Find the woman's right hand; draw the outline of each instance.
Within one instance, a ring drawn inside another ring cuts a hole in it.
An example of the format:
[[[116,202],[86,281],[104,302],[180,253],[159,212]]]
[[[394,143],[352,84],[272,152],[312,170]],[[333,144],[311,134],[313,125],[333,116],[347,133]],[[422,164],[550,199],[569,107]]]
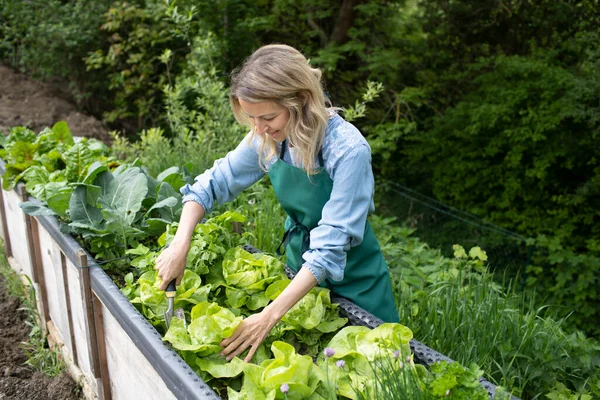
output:
[[[171,280],[176,279],[176,285],[179,285],[183,276],[186,264],[187,255],[190,246],[189,242],[185,244],[181,244],[174,241],[165,249],[161,253],[156,260],[155,269],[158,270],[158,274],[162,281],[159,289],[164,291]]]

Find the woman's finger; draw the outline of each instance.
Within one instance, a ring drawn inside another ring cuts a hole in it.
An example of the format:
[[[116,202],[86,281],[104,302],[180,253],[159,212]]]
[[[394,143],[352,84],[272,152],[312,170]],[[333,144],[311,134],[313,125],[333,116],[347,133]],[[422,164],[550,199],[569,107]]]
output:
[[[240,336],[241,331],[239,328],[241,327],[238,327],[229,338],[226,338],[221,341],[219,345],[222,347],[226,347],[230,345],[229,344]]]
[[[244,341],[241,345],[237,347],[237,349],[226,358],[228,362],[229,361],[239,355],[245,351],[251,344],[251,339]]]
[[[255,353],[262,342],[263,341],[259,341],[257,342],[256,342],[252,345],[250,350],[248,354],[244,360],[246,363],[250,363]]]
[[[230,354],[233,352],[243,343],[247,340],[247,336],[245,335],[240,335],[229,344],[221,351],[221,356],[225,356],[229,359]]]

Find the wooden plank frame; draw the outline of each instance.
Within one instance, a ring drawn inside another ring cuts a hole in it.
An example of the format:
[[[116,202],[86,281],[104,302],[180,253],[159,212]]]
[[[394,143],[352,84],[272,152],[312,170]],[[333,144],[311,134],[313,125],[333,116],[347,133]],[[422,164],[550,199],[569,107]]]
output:
[[[9,233],[7,224],[6,211],[4,201],[4,191],[0,186],[0,206],[2,227],[4,242],[4,246],[5,254],[7,258],[12,256],[12,252]],[[0,184],[3,182],[0,178]]]
[[[99,377],[98,394],[99,400],[111,400],[112,398],[110,379],[107,360],[105,335],[104,330],[104,323],[102,307],[102,303],[96,294],[92,290],[92,303],[93,309],[94,329],[96,332],[96,340],[98,359],[97,357]]]
[[[38,286],[38,290],[40,294],[38,297],[38,310],[40,314],[41,324],[45,334],[47,331],[46,322],[50,319],[50,315],[48,305],[48,297],[46,284],[41,255],[41,251],[39,237],[39,228],[37,219],[31,217],[30,230],[30,235],[32,238],[32,247],[34,256],[32,259],[33,267],[36,272]]]
[[[25,222],[26,232],[26,238],[28,246],[29,257],[31,264],[31,278],[34,283],[38,283],[39,278],[38,273],[36,266],[36,260],[35,256],[36,254],[33,234],[32,227],[32,218],[29,214],[23,213]],[[29,201],[29,198],[26,189],[24,185],[18,185],[18,192],[23,202]]]
[[[91,288],[90,273],[88,263],[87,255],[83,249],[80,249],[77,254],[80,267],[79,269],[80,277],[82,284],[82,298],[84,302],[84,308],[87,319],[87,329],[88,345],[90,349],[89,358],[90,356],[90,363],[94,377],[99,379],[101,376],[101,370],[98,345],[97,329],[95,325],[93,296]]]
[[[72,351],[72,358],[75,365],[78,366],[77,351],[77,345],[76,343],[73,325],[73,318],[71,310],[71,298],[69,288],[69,281],[67,271],[66,259],[64,253],[61,252],[60,254],[63,282],[64,293],[66,301],[66,308],[65,312],[67,313],[68,328],[70,339]]]

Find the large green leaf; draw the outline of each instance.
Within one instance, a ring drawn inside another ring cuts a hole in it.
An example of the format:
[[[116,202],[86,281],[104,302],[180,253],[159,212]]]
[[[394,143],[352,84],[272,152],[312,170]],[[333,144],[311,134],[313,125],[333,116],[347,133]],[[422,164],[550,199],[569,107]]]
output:
[[[165,170],[158,175],[157,180],[162,183],[163,182],[167,183],[175,189],[179,190],[183,186],[187,183],[185,181],[182,177],[182,173],[178,167],[172,167]]]
[[[53,136],[56,141],[71,145],[74,141],[72,134],[66,122],[64,121],[58,121],[52,128]]]
[[[82,182],[87,173],[88,166],[94,162],[96,158],[96,154],[87,146],[85,142],[80,142],[75,144],[65,152],[64,158],[66,163],[66,174],[69,182]]]
[[[94,184],[95,179],[98,175],[99,174],[108,170],[107,166],[98,161],[94,161],[89,167],[87,171],[87,174],[83,180],[83,183],[90,184]]]
[[[19,207],[27,214],[33,216],[52,216],[56,214],[53,211],[42,204],[35,204],[30,201],[19,203]]]
[[[58,215],[62,217],[66,217],[66,213],[70,206],[70,201],[74,188],[66,187],[61,190],[47,199],[48,207],[54,211]]]
[[[102,223],[104,219],[100,209],[89,204],[87,197],[87,186],[79,186],[74,191],[70,199],[69,205],[71,222],[69,225],[74,227],[83,228],[87,228],[96,231],[102,230]]]
[[[123,222],[131,225],[136,216],[135,214],[139,211],[148,191],[146,175],[141,172],[139,167],[133,167],[127,169],[116,177],[108,184],[107,191],[100,199],[100,203],[107,209],[120,211],[124,217]]]
[[[95,178],[93,184],[101,188],[101,191],[103,195],[107,193],[108,191],[110,182],[114,179],[113,175],[108,171],[102,171],[104,172],[99,172],[97,176]]]

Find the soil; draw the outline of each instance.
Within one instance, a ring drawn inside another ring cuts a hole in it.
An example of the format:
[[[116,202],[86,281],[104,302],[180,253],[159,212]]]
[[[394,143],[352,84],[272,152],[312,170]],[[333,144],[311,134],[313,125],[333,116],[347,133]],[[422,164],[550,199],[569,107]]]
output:
[[[46,127],[52,127],[55,123],[63,120],[67,122],[74,136],[80,136],[97,138],[108,144],[110,140],[107,127],[97,119],[78,111],[77,107],[61,82],[41,82],[33,79],[4,65],[0,64],[0,131],[7,135],[11,126],[26,126],[37,133]]]
[[[57,377],[51,377],[36,371],[31,367],[24,364],[27,358],[19,343],[27,342],[30,329],[26,322],[26,312],[19,309],[20,303],[18,299],[9,295],[6,288],[6,279],[0,274],[0,400],[75,400],[84,399],[79,387],[68,374],[63,373]]]

